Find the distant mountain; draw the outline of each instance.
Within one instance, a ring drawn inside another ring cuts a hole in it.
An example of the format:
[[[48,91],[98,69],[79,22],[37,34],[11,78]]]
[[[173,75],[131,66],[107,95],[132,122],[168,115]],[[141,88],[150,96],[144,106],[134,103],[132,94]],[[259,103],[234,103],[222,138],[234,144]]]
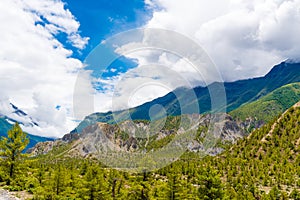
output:
[[[263,77],[237,81],[233,82],[217,83],[213,83],[207,87],[197,87],[193,89],[181,88],[175,90],[162,97],[156,99],[152,101],[131,109],[129,109],[130,117],[134,120],[141,119],[148,120],[150,119],[149,110],[152,106],[158,104],[162,106],[166,109],[167,115],[171,116],[175,116],[183,114],[191,114],[196,111],[188,108],[195,100],[192,95],[188,94],[194,93],[196,94],[199,107],[200,113],[206,113],[211,112],[211,100],[209,90],[210,87],[216,90],[220,89],[224,85],[226,93],[227,103],[225,109],[229,112],[246,103],[252,102],[266,95],[274,90],[290,83],[300,82],[300,63],[294,63],[282,62],[282,63],[273,67],[271,71]],[[87,126],[98,122],[115,123],[112,112],[105,113],[95,113],[88,116],[83,120],[73,132],[80,132]],[[120,122],[129,119],[126,114],[129,110],[115,112],[114,114]],[[187,103],[181,107],[179,103],[182,99]],[[187,113],[181,113],[181,110],[185,110]],[[160,117],[158,112],[157,120]],[[216,109],[222,109],[222,107]]]
[[[241,106],[235,110],[229,113],[232,117],[237,118],[244,121],[248,118],[254,118],[258,121],[269,122],[275,118],[300,100],[300,83],[293,83],[281,87],[277,89],[265,96],[255,101]]]
[[[29,116],[23,111],[13,104],[6,100],[7,101],[0,101],[0,137],[3,136],[7,136],[7,132],[12,126],[15,122],[17,122],[21,125],[25,127],[34,127],[38,128],[39,126],[37,122],[36,122]],[[28,134],[30,141],[26,149],[31,148],[37,144],[38,142],[53,141],[53,138],[49,138],[37,136],[30,134]]]
[[[3,100],[1,101],[0,102],[0,117],[11,123],[13,123],[17,122],[26,127],[37,127],[39,126],[37,122],[34,120],[28,115],[23,111],[13,104],[8,100]]]
[[[245,128],[242,123],[239,124],[226,114],[208,114],[204,115],[196,114],[192,115],[173,116],[151,122],[147,121],[137,121],[133,124],[129,121],[124,121],[117,125],[98,122],[85,128],[81,134],[67,134],[61,139],[51,142],[40,143],[28,151],[34,155],[45,154],[55,148],[63,147],[67,155],[84,157],[97,156],[107,151],[114,153],[118,156],[119,154],[131,152],[153,152],[169,144],[168,148],[174,149],[178,148],[179,143],[183,148],[192,152],[205,151],[212,156],[218,154],[224,150],[222,147],[226,144],[230,144],[234,143],[245,136]],[[222,119],[213,125],[219,131],[216,135],[215,141],[210,141],[210,146],[207,148],[207,141],[210,139],[205,139],[208,134],[213,138],[215,135],[211,129],[210,124],[216,118]],[[182,123],[182,118],[184,122]]]

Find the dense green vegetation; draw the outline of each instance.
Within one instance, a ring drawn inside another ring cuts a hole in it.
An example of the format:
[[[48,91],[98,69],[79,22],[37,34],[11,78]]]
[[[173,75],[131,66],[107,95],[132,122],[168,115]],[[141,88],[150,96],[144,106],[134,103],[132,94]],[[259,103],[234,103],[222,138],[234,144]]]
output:
[[[4,169],[8,172],[7,183],[10,184],[12,180],[13,181],[15,177],[15,173],[19,164],[21,160],[25,155],[21,152],[25,149],[29,142],[29,139],[27,138],[27,134],[23,132],[18,123],[16,123],[12,128],[12,129],[8,131],[7,136],[8,137],[2,137],[1,141],[0,142],[0,150],[1,148],[0,155],[1,157],[4,161]]]
[[[291,108],[277,121],[270,123],[243,139],[220,155],[216,157],[207,156],[202,159],[195,153],[187,152],[179,160],[168,166],[153,172],[145,172],[141,174],[132,174],[107,168],[96,160],[71,157],[63,153],[69,147],[63,145],[56,148],[49,154],[27,159],[19,165],[14,181],[5,187],[11,190],[26,190],[34,195],[34,199],[238,199],[300,199],[300,153],[300,108]],[[0,181],[7,182],[6,166],[1,164]],[[2,159],[2,164],[6,161]]]
[[[243,121],[249,117],[254,118],[257,120],[261,120],[265,122],[269,122],[289,108],[300,100],[300,83],[292,83],[294,84],[289,84],[282,87],[272,92],[256,101],[243,105],[234,111],[230,112],[230,115]]]

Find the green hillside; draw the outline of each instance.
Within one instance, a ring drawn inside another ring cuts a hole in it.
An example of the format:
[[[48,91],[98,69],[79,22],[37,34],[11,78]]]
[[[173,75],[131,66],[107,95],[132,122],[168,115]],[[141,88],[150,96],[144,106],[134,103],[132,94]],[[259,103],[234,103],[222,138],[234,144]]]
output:
[[[265,122],[269,122],[289,108],[300,100],[300,83],[292,83],[294,84],[289,84],[277,89],[274,91],[256,101],[243,105],[234,111],[230,112],[230,115],[243,121],[249,117],[254,118],[257,120],[261,120]]]
[[[124,199],[132,200],[137,199],[194,199],[198,200],[207,199],[246,199],[253,200],[257,199],[268,200],[300,199],[300,107],[293,107],[276,120],[255,131],[247,137],[230,147],[221,155],[214,157],[207,156],[202,159],[197,153],[186,153],[179,160],[168,166],[153,172],[145,172],[141,174],[128,173],[108,168],[92,158],[71,157],[66,152],[68,145],[62,145],[57,147],[50,153],[42,156],[25,160],[20,164],[18,174],[7,188],[11,190],[25,190],[32,194],[35,199]],[[1,165],[0,181],[4,181],[8,178],[5,174],[5,165]]]
[[[175,116],[183,114],[192,114],[196,112],[203,113],[213,112],[211,104],[211,91],[214,91],[215,95],[221,94],[221,97],[216,96],[215,100],[222,100],[224,91],[226,94],[227,105],[222,104],[225,102],[219,102],[214,110],[215,111],[222,110],[229,112],[236,109],[245,103],[249,103],[254,101],[285,85],[292,83],[300,82],[300,63],[288,63],[284,62],[275,66],[274,66],[272,70],[266,75],[262,77],[232,82],[218,83],[213,83],[206,87],[197,87],[192,89],[184,88],[179,88],[174,91],[152,101],[128,110],[115,112],[114,115],[110,112],[104,113],[95,113],[88,116],[79,124],[74,131],[79,133],[87,126],[99,122],[113,123],[130,119],[137,120],[139,119],[150,120],[149,111],[152,106],[157,104],[163,106],[165,109],[168,116]],[[158,112],[156,118],[161,118],[163,113]],[[195,109],[195,106],[199,106],[198,110]],[[127,116],[129,112],[131,116]],[[289,108],[285,107],[281,109]]]
[[[211,160],[213,162],[207,165],[213,164],[221,173],[232,193],[231,199],[239,196],[236,192],[244,188],[249,188],[241,193],[245,196],[251,195],[257,199],[289,199],[300,199],[300,143],[300,109],[298,103],[298,107],[292,107],[276,121],[268,124],[260,129],[253,132],[249,137],[244,139],[223,154],[216,158]]]
[[[48,138],[39,136],[31,135],[33,134],[28,134],[29,140],[30,138],[30,142],[29,144],[25,150],[25,151],[29,148],[30,148],[34,147],[37,143],[42,142],[48,141],[52,141],[55,139],[51,138]],[[7,137],[7,131],[12,128],[12,125],[5,120],[5,119],[0,117],[0,139],[3,136]]]
[[[7,131],[13,126],[10,124],[4,119],[0,117],[0,136],[5,136],[7,135]]]

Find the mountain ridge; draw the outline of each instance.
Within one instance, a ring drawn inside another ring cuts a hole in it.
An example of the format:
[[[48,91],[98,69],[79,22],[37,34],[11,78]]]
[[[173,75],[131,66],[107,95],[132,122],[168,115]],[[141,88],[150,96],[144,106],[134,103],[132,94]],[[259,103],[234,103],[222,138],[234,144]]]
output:
[[[73,133],[77,132],[80,133],[83,128],[94,123],[98,122],[115,123],[119,121],[122,121],[130,119],[125,115],[126,111],[130,113],[130,118],[134,120],[150,120],[149,110],[153,105],[158,104],[163,106],[166,110],[168,116],[175,116],[183,114],[193,114],[193,110],[189,110],[188,105],[183,105],[185,109],[181,109],[178,99],[185,99],[186,102],[193,102],[195,99],[186,94],[192,93],[196,94],[199,107],[200,114],[206,113],[211,111],[211,100],[209,91],[209,87],[213,88],[217,90],[222,88],[224,85],[227,101],[227,105],[223,105],[216,109],[222,110],[226,109],[228,113],[245,103],[252,102],[262,97],[276,89],[289,83],[300,82],[300,63],[292,63],[282,62],[271,69],[265,76],[261,77],[222,83],[215,82],[206,87],[196,87],[192,89],[182,88],[178,88],[172,92],[169,93],[164,96],[130,109],[116,112],[96,113],[91,114],[84,119],[72,132]],[[181,113],[181,110],[187,110],[187,113]],[[115,122],[114,116],[117,119]]]
[[[8,101],[1,101],[0,103],[1,107],[0,120],[0,137],[2,136],[6,137],[7,136],[7,132],[11,129],[14,123],[18,123],[23,126],[26,127],[39,127],[39,124],[34,120],[25,112],[12,103]],[[34,147],[38,142],[52,141],[55,139],[51,138],[34,135],[27,132],[29,139],[29,143],[25,150],[25,151],[30,148]]]
[[[255,118],[257,121],[261,120],[265,122],[269,122],[287,109],[292,106],[300,100],[300,82],[295,83],[287,84],[271,92],[259,99],[255,101],[241,105],[240,107],[228,113],[233,117],[237,119],[244,120],[250,117]]]

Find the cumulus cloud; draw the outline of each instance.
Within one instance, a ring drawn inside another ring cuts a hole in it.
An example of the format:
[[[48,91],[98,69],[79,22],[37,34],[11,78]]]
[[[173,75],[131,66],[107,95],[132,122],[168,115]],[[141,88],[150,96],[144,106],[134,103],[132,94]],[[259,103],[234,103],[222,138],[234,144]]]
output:
[[[65,5],[61,1],[47,0],[43,1],[37,0],[21,0],[24,4],[23,9],[35,15],[36,23],[39,22],[45,23],[45,27],[49,32],[53,34],[57,34],[58,32],[62,32],[67,34],[69,40],[75,48],[83,49],[85,47],[89,39],[90,38],[85,38],[81,37],[78,31],[80,25],[79,23],[68,9],[65,9]]]
[[[299,60],[300,56],[299,52],[300,18],[300,0],[269,0],[263,1],[257,0],[253,1],[239,0],[214,0],[210,1],[198,0],[189,0],[185,1],[177,0],[172,1],[164,0],[147,0],[148,5],[157,8],[147,26],[151,27],[168,29],[180,32],[198,41],[216,64],[223,76],[224,80],[229,81],[263,75],[269,71],[272,66],[284,60],[288,59]]]
[[[99,111],[106,111],[111,110],[116,111],[125,109],[135,107],[144,103],[152,100],[158,97],[166,94],[175,88],[180,87],[185,80],[182,76],[176,73],[166,66],[150,64],[151,65],[144,65],[141,67],[129,70],[128,72],[124,73],[106,80],[100,79],[96,80],[96,82],[100,82],[104,84],[107,90],[102,91],[98,91],[95,95],[95,109]],[[164,68],[164,72],[162,74],[162,67]]]
[[[300,36],[300,0],[256,0],[252,1],[242,0],[213,0],[209,1],[201,0],[144,0],[148,7],[153,9],[153,16],[144,27],[165,29],[178,32],[197,42],[207,53],[217,67],[223,81],[231,81],[261,76],[266,74],[274,65],[288,59],[299,61],[300,57]],[[135,68],[106,81],[98,80],[111,89],[104,91],[97,94],[103,98],[105,93],[113,100],[106,104],[106,109],[113,107],[120,109],[136,106],[160,96],[181,86],[191,87],[208,84],[214,81],[220,81],[220,76],[214,76],[209,70],[211,65],[198,66],[201,71],[201,76],[189,62],[189,56],[180,55],[177,57],[171,52],[152,50],[146,48],[153,43],[174,43],[174,52],[191,52],[195,50],[191,47],[182,45],[178,47],[177,38],[167,37],[163,34],[158,34],[149,39],[147,33],[144,33],[142,42],[133,40],[116,48],[116,53],[138,61],[139,65]],[[165,88],[156,86],[159,82],[166,86]],[[143,85],[148,85],[142,90],[138,90]],[[141,50],[131,52],[135,48]],[[182,79],[176,79],[179,75]],[[130,54],[126,54],[129,50]]]
[[[272,66],[286,59],[300,60],[300,25],[300,0],[256,0],[252,1],[242,0],[213,0],[209,1],[199,0],[144,0],[148,7],[153,9],[153,16],[145,26],[151,28],[160,28],[178,32],[198,42],[208,54],[216,65],[222,77],[211,72],[212,65],[194,54],[197,49],[190,45],[182,45],[178,47],[176,38],[168,37],[162,32],[149,39],[147,33],[132,35],[126,38],[121,45],[114,46],[116,54],[123,55],[138,62],[138,66],[109,78],[99,78],[91,77],[91,72],[87,71],[82,80],[82,84],[77,87],[79,94],[83,93],[88,95],[78,97],[75,103],[79,108],[77,119],[81,119],[92,112],[99,111],[117,110],[136,106],[165,94],[181,86],[192,87],[222,80],[228,81],[259,76],[266,74]],[[73,93],[77,78],[77,72],[83,66],[79,60],[72,58],[72,51],[66,49],[60,41],[56,39],[56,35],[64,34],[71,45],[80,50],[84,48],[88,42],[88,38],[82,37],[78,31],[80,24],[62,2],[58,0],[0,0],[0,7],[0,71],[1,97],[7,99],[25,111],[39,123],[40,130],[32,129],[26,129],[31,133],[47,136],[61,136],[75,126],[72,120],[73,114]],[[154,44],[168,45],[170,52],[158,48],[154,50],[140,48],[140,51],[127,52],[128,50]],[[91,82],[102,87],[102,90],[94,91],[91,87]],[[191,60],[201,64],[195,68]],[[112,68],[110,72],[118,72],[117,68]],[[143,41],[134,41],[139,37]]]
[[[214,65],[199,45],[189,38],[176,32],[158,29],[139,29],[123,33],[105,41],[102,46],[99,46],[89,57],[86,64],[91,68],[98,68],[108,64],[119,56],[109,56],[105,59],[111,61],[103,62],[104,49],[108,50],[112,48],[120,56],[124,56],[137,61],[139,65],[126,71],[109,78],[101,77],[92,81],[96,87],[101,86],[102,89],[96,92],[97,99],[106,95],[112,99],[104,106],[114,111],[134,107],[163,95],[179,87],[187,87],[191,88],[200,85],[204,85],[217,80],[222,81]],[[104,104],[100,100],[102,108]],[[94,102],[98,104],[98,100]]]
[[[81,61],[71,58],[72,52],[64,47],[55,37],[58,33],[65,34],[73,46],[83,50],[88,41],[88,38],[81,37],[78,30],[80,25],[70,11],[66,9],[63,2],[56,0],[1,0],[0,3],[0,41],[0,74],[1,96],[8,98],[13,103],[33,117],[40,125],[40,130],[36,130],[25,129],[25,131],[38,135],[58,137],[68,132],[75,124],[71,121],[72,113],[72,106],[74,85],[77,76],[77,72],[82,66]]]

